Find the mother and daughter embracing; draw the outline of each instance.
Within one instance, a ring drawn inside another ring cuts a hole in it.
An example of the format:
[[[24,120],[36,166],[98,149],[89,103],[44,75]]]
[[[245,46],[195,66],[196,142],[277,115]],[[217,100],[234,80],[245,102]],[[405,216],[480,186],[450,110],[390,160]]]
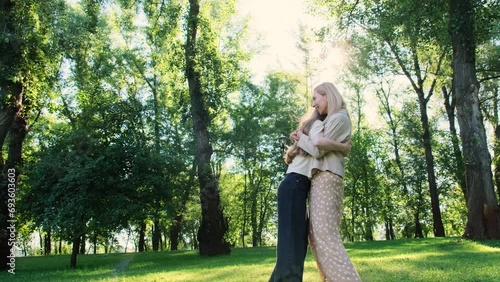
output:
[[[351,123],[344,99],[334,85],[328,81],[315,86],[312,95],[312,101],[313,111],[302,118],[297,129],[289,135],[294,144],[289,147],[285,155],[285,162],[289,165],[284,179],[279,186],[277,198],[278,223],[277,260],[269,282],[288,281],[302,281],[305,260],[308,241],[317,264],[322,281],[361,281],[344,247],[340,233],[340,227],[343,211],[344,181],[344,158],[350,152]],[[309,210],[307,210],[307,200],[309,194]]]

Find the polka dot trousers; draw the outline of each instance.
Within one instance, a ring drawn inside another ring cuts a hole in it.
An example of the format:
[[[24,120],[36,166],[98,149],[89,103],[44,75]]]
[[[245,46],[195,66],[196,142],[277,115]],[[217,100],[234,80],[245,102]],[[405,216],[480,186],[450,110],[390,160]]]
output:
[[[348,255],[343,244],[340,233],[340,225],[343,212],[343,204],[344,186],[343,179],[339,176],[328,171],[321,171],[313,175],[310,194],[310,205],[309,209],[310,213],[309,242],[318,266],[322,280],[330,282],[351,281],[361,281],[361,280]]]

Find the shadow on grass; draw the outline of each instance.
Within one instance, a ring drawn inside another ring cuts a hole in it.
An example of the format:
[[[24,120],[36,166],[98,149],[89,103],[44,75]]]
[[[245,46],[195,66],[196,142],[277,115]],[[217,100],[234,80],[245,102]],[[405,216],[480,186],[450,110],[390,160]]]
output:
[[[494,248],[500,249],[500,240],[479,240],[475,241],[472,242],[474,242],[481,245],[489,247]]]

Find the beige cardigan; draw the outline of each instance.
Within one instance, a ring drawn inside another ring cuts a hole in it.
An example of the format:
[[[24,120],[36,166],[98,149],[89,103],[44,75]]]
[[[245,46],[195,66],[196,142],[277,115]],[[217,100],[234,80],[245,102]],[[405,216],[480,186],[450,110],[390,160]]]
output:
[[[323,136],[338,142],[344,142],[350,139],[351,133],[351,122],[347,112],[345,109],[341,109],[340,111],[330,115],[323,121],[316,121],[312,127],[309,136],[305,135],[301,136],[298,142],[298,146],[314,157],[311,164],[311,176],[318,170],[325,171],[330,171],[342,177],[345,177],[344,166],[345,162],[344,157],[340,152],[332,151],[327,152],[316,147],[313,143],[310,136],[314,136],[323,130]]]

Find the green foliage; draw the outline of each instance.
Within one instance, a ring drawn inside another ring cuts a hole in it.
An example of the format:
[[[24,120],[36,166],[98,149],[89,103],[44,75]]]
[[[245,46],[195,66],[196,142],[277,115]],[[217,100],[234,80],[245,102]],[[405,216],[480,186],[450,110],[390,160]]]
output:
[[[87,232],[90,240],[108,241],[121,228],[134,228],[142,221],[150,222],[160,219],[163,228],[171,226],[172,219],[181,214],[185,221],[181,243],[186,247],[195,245],[199,210],[194,205],[199,199],[194,198],[193,140],[188,119],[189,109],[186,85],[183,76],[184,65],[182,19],[186,4],[175,1],[143,1],[139,2],[121,1],[105,14],[99,1],[84,1],[71,7],[57,18],[58,43],[65,55],[59,73],[59,87],[50,101],[49,113],[42,115],[39,126],[34,127],[29,146],[30,150],[26,182],[29,188],[22,200],[37,226],[52,230],[55,236],[69,239]],[[245,24],[231,16],[234,9],[227,3],[212,1],[203,8],[203,31],[200,35],[201,65],[205,68],[203,81],[211,116],[223,119],[228,95],[242,83],[247,75],[240,62],[249,56],[240,46],[245,34]],[[212,137],[220,138],[219,132]]]
[[[58,17],[64,8],[64,1],[51,1],[47,3],[36,1],[6,1],[0,11],[0,24],[1,28],[0,37],[0,102],[3,107],[14,90],[13,83],[21,83],[23,87],[24,101],[24,116],[29,117],[34,117],[43,105],[45,100],[44,96],[51,88],[56,78],[56,74],[60,57],[57,35]]]
[[[493,41],[498,40],[499,32],[499,23],[498,19],[500,18],[500,2],[493,0],[480,0],[476,1],[472,1],[473,5],[474,13],[474,31],[476,43],[481,46],[484,43]]]
[[[351,241],[358,240],[375,240],[374,232],[377,221],[381,216],[380,211],[382,210],[385,203],[384,195],[381,190],[380,180],[379,175],[381,175],[380,168],[375,162],[374,156],[378,147],[379,139],[375,133],[363,130],[358,130],[352,137],[352,149],[346,161],[346,179],[344,197],[345,214],[343,218],[343,228],[341,232],[346,239]]]
[[[62,142],[41,152],[40,160],[35,166],[32,177],[33,181],[31,192],[27,197],[30,202],[30,207],[36,223],[47,228],[52,226],[65,240],[72,240],[73,236],[78,236],[87,232],[87,223],[91,221],[102,222],[101,228],[110,228],[114,230],[124,222],[124,201],[120,198],[124,195],[117,194],[119,178],[124,176],[117,174],[120,164],[115,146],[104,147],[100,144],[94,142],[82,132],[76,132],[64,138]],[[107,210],[108,206],[114,206],[115,210]],[[102,152],[98,156],[93,153],[98,151]],[[114,197],[106,196],[114,193]]]
[[[250,243],[254,246],[268,245],[275,231],[270,220],[275,215],[275,200],[276,190],[286,168],[283,159],[282,149],[279,141],[280,137],[287,136],[297,125],[296,121],[289,118],[298,106],[297,91],[299,80],[287,74],[279,73],[268,74],[264,88],[249,83],[240,89],[239,93],[231,98],[232,102],[228,111],[230,128],[222,141],[222,146],[234,163],[230,169],[221,189],[226,197],[225,205],[231,203],[232,207],[227,207],[231,212],[231,225],[233,229],[230,236],[236,246],[245,246]],[[236,178],[230,182],[228,177]]]
[[[246,25],[234,17],[234,1],[228,1],[222,2],[218,0],[204,2],[200,16],[199,36],[197,39],[197,60],[200,73],[201,86],[203,90],[204,105],[208,108],[208,115],[207,120],[212,120],[222,111],[228,103],[228,95],[232,92],[237,90],[240,85],[249,78],[247,70],[243,67],[243,63],[249,59],[248,52],[241,47],[245,36]]]
[[[171,199],[185,187],[182,183],[187,177],[184,171],[190,161],[189,156],[190,145],[189,136],[183,136],[186,130],[170,121],[180,122],[176,114],[169,118],[165,103],[167,93],[147,88],[152,78],[145,75],[154,64],[141,62],[141,54],[116,46],[109,40],[114,31],[104,18],[98,16],[98,21],[92,22],[97,13],[95,3],[85,7],[92,10],[84,14],[76,8],[69,11],[62,20],[64,29],[61,40],[65,47],[67,71],[61,73],[59,99],[54,99],[52,109],[54,116],[65,117],[70,125],[44,119],[43,125],[35,128],[35,136],[32,140],[43,146],[31,157],[27,180],[31,185],[30,194],[23,199],[29,207],[37,225],[53,229],[57,235],[69,240],[86,232],[94,237],[113,237],[119,229],[150,217],[166,216],[168,210],[172,216],[173,211]],[[160,100],[152,100],[145,89],[160,92],[161,105],[156,112],[153,106]],[[160,140],[162,149],[156,150],[156,140]],[[157,133],[165,137],[155,138]],[[50,141],[51,134],[56,137]],[[155,123],[159,125],[156,132]]]

